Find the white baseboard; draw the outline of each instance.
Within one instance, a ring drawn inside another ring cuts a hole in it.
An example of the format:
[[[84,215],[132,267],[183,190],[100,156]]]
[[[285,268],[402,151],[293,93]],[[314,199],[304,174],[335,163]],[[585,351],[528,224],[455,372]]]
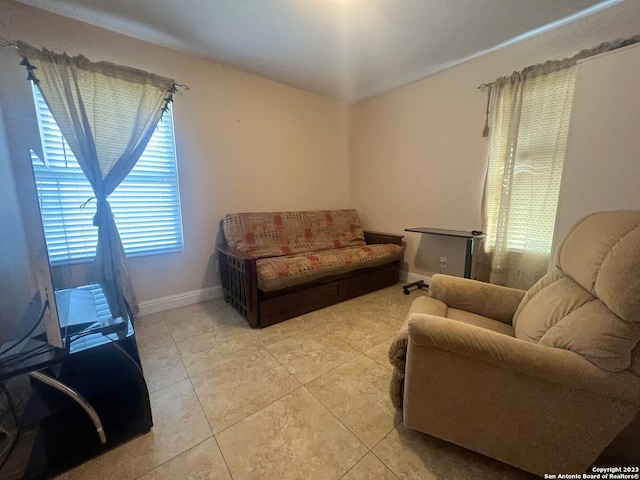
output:
[[[144,301],[139,303],[139,307],[140,311],[138,316],[142,316],[181,307],[222,297],[223,293],[221,286],[210,287],[181,293]]]
[[[139,311],[138,316],[143,316],[206,301],[216,298],[221,298],[223,294],[222,286],[215,286],[181,293],[139,302]],[[399,276],[401,282],[405,283],[409,283],[422,280],[429,284],[431,276],[425,276],[409,272],[405,270],[401,270]]]
[[[422,280],[428,284],[429,284],[431,280],[431,276],[425,276],[413,273],[405,270],[400,270],[400,280],[405,283],[410,283]]]

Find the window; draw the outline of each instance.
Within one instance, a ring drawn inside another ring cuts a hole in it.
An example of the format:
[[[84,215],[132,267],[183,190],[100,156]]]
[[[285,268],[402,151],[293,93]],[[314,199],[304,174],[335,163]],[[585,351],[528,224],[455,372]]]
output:
[[[488,259],[482,262],[489,267],[489,277],[485,273],[481,278],[502,285],[527,289],[546,273],[552,244],[572,101],[575,75],[575,67],[523,78],[507,77],[498,83],[492,109],[489,162],[483,202],[484,228],[487,234],[483,247]]]
[[[175,157],[172,113],[170,108],[164,115],[141,157],[129,174],[108,198],[118,227],[125,251],[129,257],[183,251],[183,242],[176,163]],[[94,195],[91,187],[59,129],[38,89],[34,88],[35,101],[41,135],[44,159],[40,159],[35,153],[31,154],[47,247],[52,265],[87,261],[94,259],[97,240],[97,228],[92,225],[95,212],[95,201],[86,202]]]

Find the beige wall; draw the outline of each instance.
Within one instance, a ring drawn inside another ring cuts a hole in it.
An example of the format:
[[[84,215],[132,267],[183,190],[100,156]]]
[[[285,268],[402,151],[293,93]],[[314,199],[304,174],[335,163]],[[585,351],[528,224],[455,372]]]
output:
[[[220,218],[230,211],[358,207],[366,228],[397,233],[412,225],[468,230],[481,228],[480,204],[486,161],[487,141],[481,137],[486,97],[476,89],[478,85],[522,67],[549,59],[565,57],[604,41],[639,33],[640,2],[629,1],[577,22],[489,54],[407,86],[352,106],[294,89],[208,61],[180,53],[16,3],[0,0],[0,37],[24,40],[36,46],[142,68],[189,85],[191,90],[176,98],[174,111],[185,242],[185,253],[131,259],[134,287],[141,301],[164,297],[219,284],[212,259]],[[464,241],[407,234],[406,270],[426,277],[439,269],[438,258],[445,255],[450,261],[445,273],[462,274]],[[4,64],[0,70],[0,84],[3,80]]]
[[[28,304],[37,290],[37,282],[30,264],[30,256],[22,216],[21,202],[18,197],[14,176],[9,154],[7,138],[5,132],[2,104],[0,102],[0,173],[0,229],[0,346],[8,340],[18,322],[26,310]]]
[[[405,227],[418,226],[466,230],[481,229],[481,198],[486,165],[487,143],[480,135],[483,126],[486,96],[476,89],[478,85],[529,65],[551,59],[563,58],[600,43],[640,33],[640,2],[628,1],[592,16],[481,57],[404,87],[357,104],[352,111],[350,145],[352,202],[362,215],[366,226],[385,231],[401,232]],[[458,240],[447,242],[444,238],[420,236],[414,233],[406,233],[407,250],[405,256],[408,271],[428,277],[435,272],[462,274],[464,241]],[[448,270],[440,270],[438,264],[439,256],[449,257]]]
[[[579,63],[563,174],[562,189],[559,196],[554,243],[556,247],[575,222],[587,214],[600,210],[619,209],[640,209],[640,43],[595,57]]]
[[[219,280],[212,259],[219,221],[226,213],[234,211],[333,208],[349,206],[348,117],[348,106],[340,102],[314,95],[220,65],[6,0],[0,0],[0,37],[25,41],[35,46],[76,55],[80,53],[95,61],[104,60],[147,70],[188,85],[191,89],[183,95],[177,96],[174,105],[174,115],[185,246],[184,253],[131,259],[132,278],[139,301],[143,301],[201,289],[218,284]],[[0,82],[6,81],[6,69],[23,67],[1,65]]]

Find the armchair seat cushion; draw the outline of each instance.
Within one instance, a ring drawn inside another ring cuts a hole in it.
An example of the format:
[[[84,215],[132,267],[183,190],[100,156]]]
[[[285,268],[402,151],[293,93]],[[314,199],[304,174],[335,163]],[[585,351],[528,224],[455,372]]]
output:
[[[453,308],[449,308],[447,312],[447,318],[486,329],[513,337],[515,337],[515,331],[513,327],[500,321],[467,311]]]
[[[430,315],[441,317],[493,331],[511,337],[515,337],[515,331],[513,327],[500,321],[474,313],[449,307],[442,301],[426,296],[417,298],[412,304],[407,318],[392,342],[388,354],[390,363],[395,367],[390,384],[390,394],[393,405],[397,408],[401,408],[403,403],[403,388],[409,333],[409,325],[412,319]]]
[[[256,263],[259,289],[266,292],[278,290],[332,275],[336,275],[349,272],[363,268],[379,266],[394,260],[401,260],[403,255],[403,247],[395,244],[374,244],[303,253],[276,257],[261,258]]]

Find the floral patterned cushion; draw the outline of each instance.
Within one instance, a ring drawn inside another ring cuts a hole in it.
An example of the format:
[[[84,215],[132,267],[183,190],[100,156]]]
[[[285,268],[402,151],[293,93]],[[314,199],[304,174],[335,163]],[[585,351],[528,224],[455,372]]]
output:
[[[223,221],[223,231],[228,245],[259,258],[270,257],[308,252],[315,252],[338,248],[366,245],[364,234],[357,211],[353,208],[344,210],[284,212],[239,213],[226,215]]]
[[[264,258],[257,260],[258,287],[263,291],[272,291],[307,282],[330,275],[345,273],[365,267],[372,267],[402,259],[404,247],[393,244],[375,244],[304,253],[278,257]]]

